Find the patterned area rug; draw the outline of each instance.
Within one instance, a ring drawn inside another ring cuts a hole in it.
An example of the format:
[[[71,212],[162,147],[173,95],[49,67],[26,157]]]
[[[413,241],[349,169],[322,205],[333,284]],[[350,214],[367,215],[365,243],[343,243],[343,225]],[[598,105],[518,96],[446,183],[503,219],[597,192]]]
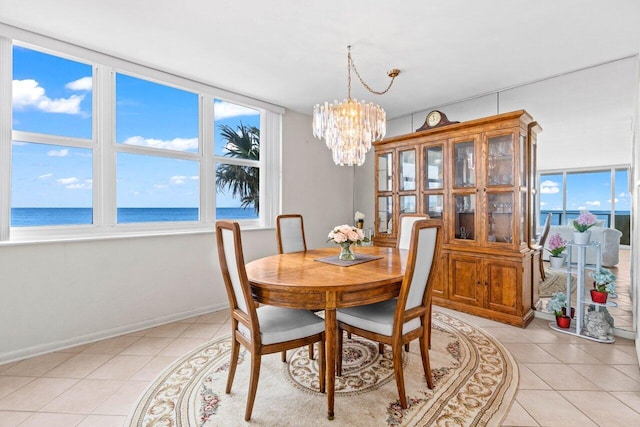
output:
[[[563,272],[552,271],[548,269],[545,269],[545,278],[547,279],[539,284],[539,297],[551,297],[554,292],[566,292],[567,286],[567,274]],[[575,291],[577,282],[577,277],[573,274],[571,274],[571,279],[572,293]]]
[[[417,340],[411,344],[411,351],[405,354],[404,364],[406,388],[410,407],[405,410],[400,409],[389,347],[385,345],[385,354],[379,356],[376,343],[354,336],[351,340],[344,338],[343,376],[336,378],[335,421],[326,419],[326,395],[319,393],[317,360],[309,360],[307,349],[303,348],[288,352],[288,363],[281,363],[279,354],[263,356],[257,393],[250,424],[243,421],[249,378],[249,354],[242,350],[231,394],[224,394],[229,364],[230,342],[228,337],[215,340],[193,351],[175,362],[148,388],[141,398],[126,425],[131,426],[187,426],[200,427],[223,426],[347,426],[475,426],[498,425],[506,414],[515,395],[518,382],[517,366],[513,358],[501,344],[482,330],[434,309],[432,345],[430,359],[435,382],[435,390],[428,389],[423,375]]]

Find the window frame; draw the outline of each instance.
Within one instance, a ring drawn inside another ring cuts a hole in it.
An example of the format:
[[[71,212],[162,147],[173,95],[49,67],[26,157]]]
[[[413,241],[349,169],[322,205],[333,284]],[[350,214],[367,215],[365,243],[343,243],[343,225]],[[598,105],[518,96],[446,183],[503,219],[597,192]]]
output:
[[[0,243],[99,238],[192,232],[212,232],[216,214],[215,161],[259,167],[260,173],[260,218],[253,220],[238,220],[244,228],[273,228],[280,204],[281,194],[280,178],[281,172],[282,117],[284,108],[202,83],[86,49],[0,23],[0,136]],[[13,140],[92,149],[93,156],[93,224],[26,227],[10,227],[11,202],[11,145]],[[12,130],[12,50],[14,44],[91,65],[93,69],[92,118],[92,140]],[[199,162],[200,220],[191,222],[174,222],[116,223],[116,157],[119,152],[165,157]],[[115,78],[116,72],[194,93],[198,96],[198,132],[199,146],[198,153],[119,144],[115,140]],[[214,156],[214,119],[213,102],[216,98],[260,111],[260,162]]]
[[[540,170],[536,172],[537,189],[541,188],[542,177],[546,175],[560,175],[562,178],[562,205],[561,218],[567,218],[567,175],[578,173],[603,172],[610,173],[610,181],[611,187],[609,193],[610,198],[612,201],[610,215],[610,221],[615,225],[615,215],[616,207],[615,203],[616,189],[616,172],[622,170],[626,170],[628,178],[627,181],[627,191],[631,192],[631,187],[630,183],[632,172],[631,164],[619,164],[617,165],[598,166],[586,168],[576,168],[558,169]],[[537,218],[543,218],[539,213],[543,210],[540,205],[542,198],[540,193],[537,202]],[[535,224],[539,228],[541,224]]]

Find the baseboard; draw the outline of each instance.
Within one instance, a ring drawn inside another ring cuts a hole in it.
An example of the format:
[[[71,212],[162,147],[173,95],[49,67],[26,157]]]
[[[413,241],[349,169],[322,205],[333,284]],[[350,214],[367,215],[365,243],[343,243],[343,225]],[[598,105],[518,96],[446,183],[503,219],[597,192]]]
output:
[[[68,339],[25,348],[10,352],[0,353],[0,364],[9,363],[36,356],[57,351],[106,339],[177,321],[223,309],[228,309],[228,303],[220,303],[222,304],[210,305],[182,312],[160,317],[106,330],[84,335]]]

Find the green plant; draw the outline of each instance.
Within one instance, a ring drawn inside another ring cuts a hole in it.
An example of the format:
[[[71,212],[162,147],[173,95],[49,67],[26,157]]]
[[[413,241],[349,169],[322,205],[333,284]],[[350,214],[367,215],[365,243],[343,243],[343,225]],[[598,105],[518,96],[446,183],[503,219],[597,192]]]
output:
[[[552,294],[552,296],[547,307],[548,311],[553,312],[557,316],[561,316],[563,308],[567,308],[567,298],[565,292],[556,292]]]
[[[600,292],[613,293],[615,292],[615,284],[616,276],[609,270],[605,268],[601,268],[597,271],[589,272],[589,276],[594,279],[594,288]]]

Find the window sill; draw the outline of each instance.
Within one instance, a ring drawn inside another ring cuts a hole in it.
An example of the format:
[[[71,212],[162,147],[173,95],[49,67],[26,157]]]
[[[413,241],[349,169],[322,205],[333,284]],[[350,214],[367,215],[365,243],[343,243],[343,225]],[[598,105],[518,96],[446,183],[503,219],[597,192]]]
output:
[[[163,224],[159,228],[157,223],[152,226],[145,224],[126,224],[108,228],[91,226],[55,227],[40,227],[27,229],[17,228],[11,229],[11,239],[6,241],[0,241],[0,247],[5,246],[69,242],[74,242],[152,237],[215,233],[215,224],[210,223],[204,224]],[[273,229],[273,227],[260,226],[256,221],[245,222],[239,221],[242,231],[256,231]]]

